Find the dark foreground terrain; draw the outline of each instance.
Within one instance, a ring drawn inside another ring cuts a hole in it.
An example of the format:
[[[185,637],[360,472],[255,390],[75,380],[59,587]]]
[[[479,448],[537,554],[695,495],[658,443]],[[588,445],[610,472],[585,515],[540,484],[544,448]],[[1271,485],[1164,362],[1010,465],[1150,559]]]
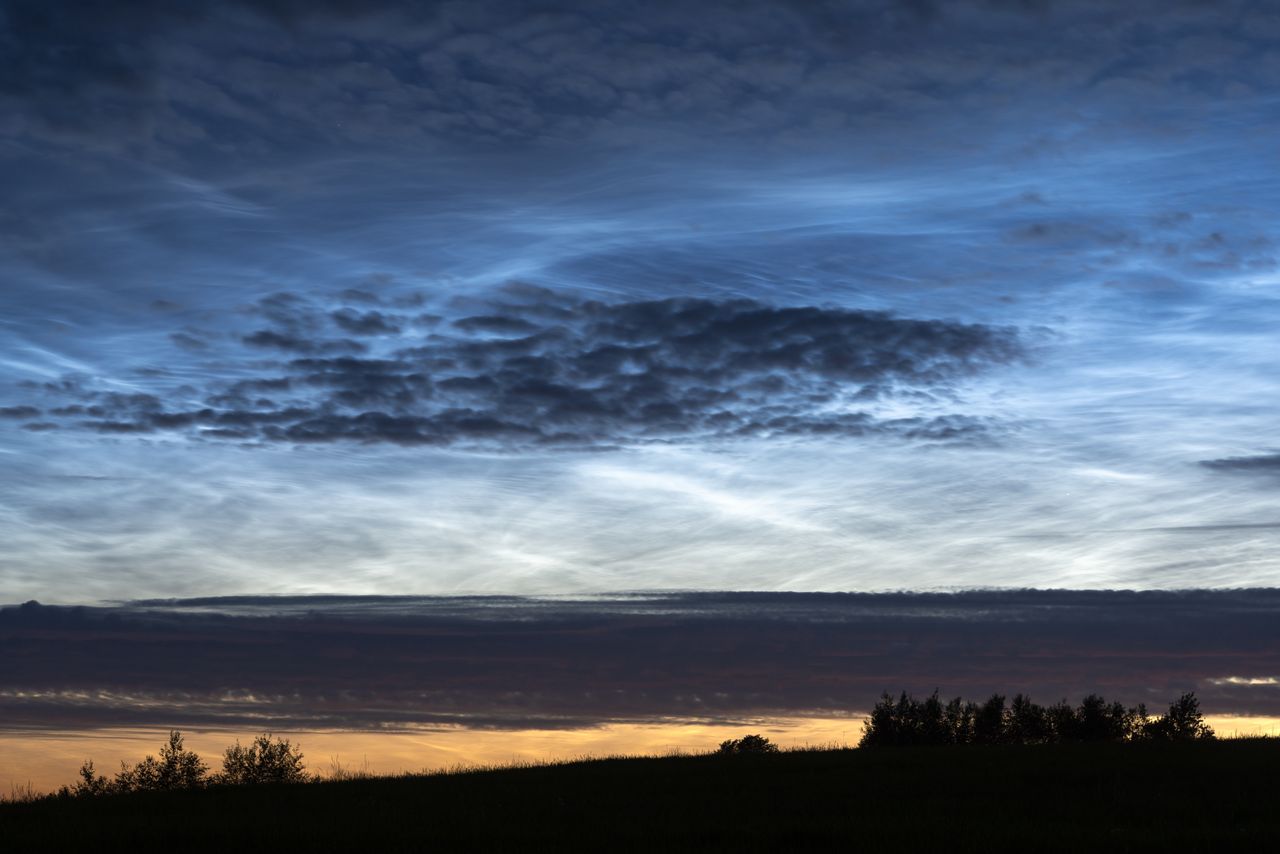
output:
[[[765,756],[608,759],[543,767],[286,786],[232,787],[45,801],[0,806],[0,847],[7,851],[271,851],[292,850],[403,851],[610,851],[997,850],[1013,843],[1035,851],[1169,851],[1280,850],[1280,739],[1156,745],[1097,744],[1030,747],[897,748],[796,752]]]

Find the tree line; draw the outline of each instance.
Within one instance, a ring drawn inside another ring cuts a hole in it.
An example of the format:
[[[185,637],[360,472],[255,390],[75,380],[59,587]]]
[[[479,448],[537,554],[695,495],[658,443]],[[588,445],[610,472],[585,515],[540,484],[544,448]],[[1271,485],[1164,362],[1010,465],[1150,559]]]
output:
[[[1163,715],[1151,716],[1143,703],[1131,708],[1090,693],[1076,706],[1064,700],[1044,707],[1017,693],[1009,703],[1004,695],[995,694],[980,704],[957,697],[943,703],[936,690],[922,701],[903,691],[898,698],[883,694],[864,723],[859,747],[979,744],[1038,744],[1088,742],[1164,742],[1214,739],[1214,730],[1205,723],[1194,693],[1182,694]],[[215,772],[193,751],[186,750],[182,733],[173,729],[158,758],[150,755],[133,765],[123,762],[114,777],[98,773],[90,759],[81,766],[77,784],[62,787],[57,794],[63,797],[201,788],[205,786],[316,782],[321,778],[306,771],[300,749],[289,741],[263,733],[246,746],[237,742],[224,751],[220,770]],[[749,735],[720,743],[717,755],[764,755],[777,753],[780,749],[763,735]]]
[[[221,770],[211,773],[209,767],[196,753],[185,748],[183,736],[178,730],[171,730],[166,744],[160,749],[158,758],[150,755],[132,766],[122,761],[120,770],[112,777],[97,773],[92,760],[86,761],[79,770],[80,780],[72,786],[62,786],[58,796],[88,796],[145,791],[160,791],[201,788],[210,785],[233,785],[312,782],[319,778],[306,772],[300,748],[289,741],[266,734],[259,735],[248,745],[235,744],[224,751]]]
[[[897,699],[885,692],[865,724],[859,746],[989,744],[1036,744],[1090,742],[1160,742],[1214,739],[1214,730],[1205,723],[1194,692],[1181,695],[1162,716],[1151,716],[1143,703],[1131,708],[1091,693],[1075,706],[1064,700],[1045,707],[1018,693],[1008,703],[1004,695],[994,694],[982,704],[956,698],[943,702],[936,692],[921,701],[903,691]]]

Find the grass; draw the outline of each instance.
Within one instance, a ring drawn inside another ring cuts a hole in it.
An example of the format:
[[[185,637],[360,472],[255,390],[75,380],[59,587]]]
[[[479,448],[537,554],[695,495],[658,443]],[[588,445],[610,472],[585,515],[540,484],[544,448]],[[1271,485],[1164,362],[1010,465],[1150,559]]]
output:
[[[759,851],[892,850],[985,851],[1012,845],[1035,851],[1280,851],[1280,739],[1234,739],[1203,743],[1148,745],[1118,744],[793,751],[766,757],[683,756],[599,759],[540,766],[350,779],[305,785],[225,788],[67,800],[45,799],[0,805],[0,837],[6,850],[243,851],[315,850],[438,851]]]
[[[10,791],[7,796],[0,792],[0,804],[9,803],[27,803],[39,800],[44,796],[35,789],[29,781],[24,784],[11,783],[10,787]]]

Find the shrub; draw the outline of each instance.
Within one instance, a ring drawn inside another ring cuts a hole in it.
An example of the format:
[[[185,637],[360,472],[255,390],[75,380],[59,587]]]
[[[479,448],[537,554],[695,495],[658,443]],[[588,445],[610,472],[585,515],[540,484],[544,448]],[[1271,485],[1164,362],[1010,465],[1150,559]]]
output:
[[[64,796],[68,795],[79,796],[94,796],[108,793],[111,789],[112,783],[107,777],[97,774],[92,760],[86,760],[79,770],[80,781],[69,787],[64,786],[60,789],[58,794]]]
[[[299,748],[285,739],[273,738],[271,734],[265,733],[256,737],[250,745],[244,747],[238,742],[225,750],[221,773],[215,778],[216,782],[235,785],[277,783],[294,783],[305,782],[310,779],[304,770],[303,756]]]
[[[197,788],[210,783],[221,784],[294,783],[307,782],[315,779],[306,773],[300,748],[290,742],[264,733],[247,746],[237,743],[224,752],[222,771],[210,778],[207,774],[208,767],[195,752],[186,750],[181,733],[173,729],[158,758],[149,755],[132,767],[124,762],[113,780],[98,774],[91,759],[80,767],[80,781],[71,786],[62,786],[57,795],[64,797]]]
[[[95,773],[92,761],[87,761],[80,769],[81,781],[69,792],[80,795],[201,788],[206,782],[207,766],[196,753],[185,749],[183,737],[179,731],[171,729],[168,741],[161,749],[159,759],[149,755],[132,767],[122,761],[120,770],[111,782]]]
[[[766,737],[756,734],[750,734],[738,739],[730,739],[722,742],[717,751],[717,755],[765,755],[779,752],[779,748]]]
[[[1199,709],[1199,702],[1192,691],[1181,696],[1172,704],[1166,714],[1157,719],[1145,722],[1141,727],[1141,735],[1147,739],[1157,741],[1208,740],[1216,737],[1212,728],[1205,723]]]

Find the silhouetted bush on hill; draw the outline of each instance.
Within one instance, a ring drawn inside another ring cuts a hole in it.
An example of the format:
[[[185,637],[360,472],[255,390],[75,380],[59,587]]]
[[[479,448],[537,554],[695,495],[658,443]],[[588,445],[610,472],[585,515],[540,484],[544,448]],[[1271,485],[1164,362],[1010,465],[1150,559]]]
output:
[[[1028,744],[1093,742],[1177,741],[1214,738],[1214,732],[1203,720],[1194,692],[1182,695],[1163,716],[1152,718],[1143,704],[1129,708],[1095,694],[1087,695],[1077,707],[1064,700],[1044,708],[1020,693],[1007,705],[1004,695],[995,694],[981,704],[954,698],[944,705],[936,692],[921,701],[903,692],[896,700],[885,692],[865,723],[859,746],[973,744]]]
[[[779,748],[766,737],[756,734],[750,734],[738,739],[731,739],[721,742],[716,753],[720,755],[765,755],[779,752]]]
[[[208,765],[194,752],[185,749],[183,737],[179,731],[171,730],[167,743],[161,748],[159,760],[149,755],[132,767],[122,761],[120,770],[113,779],[97,773],[92,760],[86,761],[79,770],[80,781],[59,791],[59,796],[91,796],[142,791],[168,791],[199,788],[209,785],[231,785],[308,782],[316,778],[306,773],[299,748],[288,741],[263,733],[247,746],[241,746],[238,741],[224,752],[222,770],[210,777]]]
[[[261,734],[249,746],[241,746],[238,741],[224,752],[222,772],[215,777],[213,782],[237,785],[273,783],[298,783],[311,781],[312,777],[305,772],[300,749],[285,739],[272,738],[270,734]]]
[[[166,744],[161,748],[159,760],[149,755],[132,767],[123,762],[114,779],[96,774],[92,760],[85,761],[79,772],[82,781],[69,788],[64,786],[61,794],[92,795],[138,791],[163,791],[196,788],[204,785],[208,767],[195,752],[185,750],[183,737],[179,731],[171,730]]]

